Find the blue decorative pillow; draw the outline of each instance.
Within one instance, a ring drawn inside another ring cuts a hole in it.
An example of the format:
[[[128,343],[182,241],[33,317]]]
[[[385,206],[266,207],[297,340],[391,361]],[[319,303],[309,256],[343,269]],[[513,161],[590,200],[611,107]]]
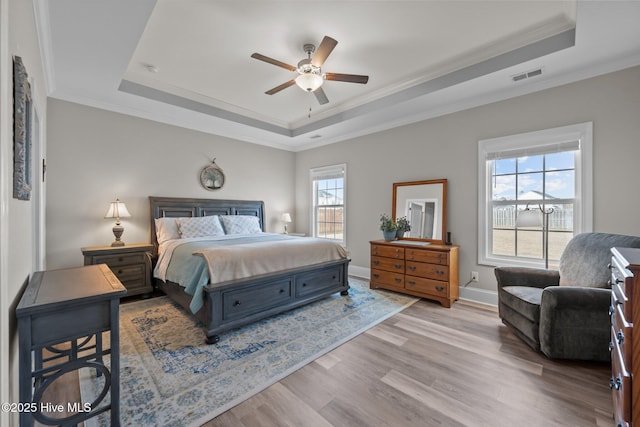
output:
[[[182,238],[202,237],[211,236],[220,236],[225,234],[217,214],[212,216],[185,218],[180,218],[176,220],[179,232]]]
[[[220,218],[226,234],[251,234],[262,233],[258,216],[236,215],[222,215]]]

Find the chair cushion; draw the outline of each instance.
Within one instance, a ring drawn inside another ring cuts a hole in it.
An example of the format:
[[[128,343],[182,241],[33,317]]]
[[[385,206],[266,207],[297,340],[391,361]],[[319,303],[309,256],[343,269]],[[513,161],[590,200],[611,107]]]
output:
[[[540,315],[540,304],[541,302],[543,289],[539,288],[522,286],[506,286],[501,289],[501,302],[522,315],[534,323],[539,323]]]
[[[640,248],[640,237],[603,233],[583,233],[577,235],[570,240],[562,254],[559,267],[560,277],[560,286],[574,286],[608,288],[609,272],[608,266],[611,258],[610,247],[633,247]]]

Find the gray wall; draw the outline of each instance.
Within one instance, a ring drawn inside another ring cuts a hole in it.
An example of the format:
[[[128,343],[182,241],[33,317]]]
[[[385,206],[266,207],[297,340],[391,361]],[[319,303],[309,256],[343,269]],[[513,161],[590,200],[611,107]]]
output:
[[[452,114],[387,131],[298,153],[296,157],[296,216],[299,220],[298,231],[309,231],[309,168],[347,162],[347,240],[354,267],[369,268],[369,240],[382,238],[377,224],[381,212],[391,213],[392,182],[448,178],[448,228],[455,244],[461,245],[460,270],[461,284],[467,282],[471,271],[479,271],[481,280],[471,288],[495,291],[496,283],[491,267],[477,265],[477,146],[478,140],[590,121],[594,123],[594,231],[640,235],[640,222],[636,213],[640,210],[640,199],[636,197],[638,180],[635,174],[640,158],[640,66],[630,69]]]
[[[47,269],[82,265],[81,247],[109,244],[115,239],[111,230],[115,221],[103,218],[111,201],[117,197],[125,203],[132,217],[121,220],[125,230],[122,238],[126,243],[149,242],[149,229],[150,225],[148,196],[160,196],[260,200],[265,202],[267,231],[279,232],[283,229],[279,219],[282,212],[291,211],[294,206],[294,185],[295,153],[243,142],[58,100],[49,99],[48,145],[47,240]],[[218,166],[225,171],[226,182],[223,188],[214,192],[204,189],[199,182],[199,172],[215,157]]]
[[[47,114],[45,81],[35,25],[33,2],[21,0],[0,0],[0,88],[0,207],[0,304],[0,379],[0,401],[5,402],[18,402],[18,352],[15,308],[21,296],[24,286],[38,264],[36,257],[36,211],[42,190],[35,181],[30,201],[13,199],[13,82],[12,56],[20,56],[29,76],[33,100],[40,122],[41,130],[46,124]],[[38,165],[45,148],[35,138],[32,145],[33,165]],[[17,414],[10,414],[3,411],[0,415],[0,425],[17,424]],[[39,174],[36,167],[31,178],[37,181]]]

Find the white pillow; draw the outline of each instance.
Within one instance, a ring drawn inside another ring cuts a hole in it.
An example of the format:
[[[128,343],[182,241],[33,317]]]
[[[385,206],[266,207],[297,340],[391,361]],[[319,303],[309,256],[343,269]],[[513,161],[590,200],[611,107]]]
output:
[[[201,237],[210,236],[219,236],[224,235],[224,231],[217,215],[188,218],[181,218],[176,221],[180,235],[183,238]]]
[[[251,234],[262,233],[258,216],[240,215],[222,215],[220,218],[226,234]]]
[[[180,238],[180,234],[177,225],[176,220],[179,218],[172,217],[164,217],[160,218],[155,219],[156,234],[158,243],[161,244],[169,240],[178,239]]]

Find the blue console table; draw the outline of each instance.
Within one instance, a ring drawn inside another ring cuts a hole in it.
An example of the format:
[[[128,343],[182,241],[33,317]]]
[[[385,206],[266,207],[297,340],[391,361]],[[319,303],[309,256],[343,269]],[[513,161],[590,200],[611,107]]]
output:
[[[119,300],[126,293],[126,289],[105,263],[85,267],[35,272],[16,310],[18,321],[19,342],[20,402],[26,410],[20,412],[20,426],[33,426],[34,420],[47,425],[73,425],[110,410],[111,426],[119,426]],[[64,409],[69,415],[64,418],[52,417],[47,410],[47,404],[41,402],[44,392],[54,381],[64,374],[82,368],[95,369],[97,376],[104,376],[104,387],[93,403],[70,402]],[[103,334],[110,335],[108,348],[103,347]],[[110,354],[110,362],[108,367],[102,358]],[[110,403],[102,402],[110,390]]]

